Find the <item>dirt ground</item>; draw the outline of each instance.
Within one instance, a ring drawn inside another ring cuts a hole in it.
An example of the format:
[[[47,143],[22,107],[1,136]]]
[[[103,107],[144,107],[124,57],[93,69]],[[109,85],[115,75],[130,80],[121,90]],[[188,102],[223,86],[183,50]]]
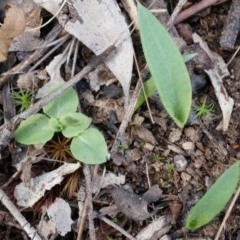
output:
[[[94,194],[92,199],[93,213],[95,214],[94,223],[97,240],[127,239],[122,233],[102,220],[100,215],[106,216],[134,237],[143,229],[157,218],[163,216],[170,218],[170,226],[160,237],[150,239],[162,239],[163,234],[168,239],[214,239],[224,216],[224,211],[210,223],[196,231],[190,232],[184,228],[186,217],[191,207],[199,200],[221,173],[240,157],[239,121],[240,117],[240,57],[237,55],[228,67],[231,74],[223,83],[230,97],[234,98],[234,106],[228,130],[224,132],[216,129],[222,119],[221,110],[209,79],[205,73],[200,73],[205,80],[200,89],[196,89],[193,93],[193,116],[183,130],[179,129],[170,118],[162,106],[157,96],[153,96],[149,100],[150,111],[154,122],[153,124],[146,103],[133,115],[126,131],[125,141],[119,145],[119,156],[114,156],[106,163],[96,167],[90,166],[94,182],[96,171],[101,175],[104,171],[125,176],[124,189],[129,189],[137,196],[141,196],[153,186],[158,185],[156,192],[162,196],[147,206],[149,211],[155,212],[147,218],[142,220],[140,215],[144,213],[140,203],[139,207],[125,191],[113,192],[117,187],[111,186],[101,189],[98,194]],[[110,85],[103,84],[98,91],[92,90],[87,77],[76,86],[80,99],[81,111],[93,119],[93,124],[102,131],[107,142],[109,149],[113,146],[116,135],[124,115],[122,88],[116,80]],[[219,43],[220,35],[230,7],[230,1],[207,8],[184,22],[191,26],[191,31],[199,34],[206,42],[210,49],[218,53],[228,63],[235,50],[222,50]],[[64,181],[47,192],[32,208],[20,209],[22,213],[32,225],[36,226],[41,217],[41,210],[43,206],[49,206],[58,197],[64,198],[71,206],[73,219],[78,219],[77,192],[79,187],[85,184],[85,177],[82,169],[67,177]],[[12,201],[16,204],[13,193],[15,187],[20,181],[20,173],[15,176],[16,171],[11,162],[24,151],[24,147],[12,141],[9,145],[2,150],[0,164],[0,185]],[[28,239],[21,227],[1,203],[0,212],[0,240]],[[56,148],[63,148],[68,145],[60,136],[62,145],[53,146],[51,141],[43,147],[44,151],[42,160],[32,165],[31,172],[32,177],[57,168],[60,164],[45,160],[51,158]],[[220,239],[240,239],[240,206],[238,200],[227,221]],[[125,214],[124,206],[117,213],[107,214],[101,212],[106,208],[107,213],[116,202],[118,198],[122,205],[137,205],[139,211],[134,220]],[[81,44],[75,70],[79,71],[86,63],[92,54]],[[213,106],[210,114],[200,120],[194,112],[194,107],[204,102]],[[134,44],[140,69],[146,65],[137,34],[133,34]],[[59,236],[55,239],[77,239],[77,226],[75,221],[71,232],[63,237]],[[102,82],[107,82],[114,77],[107,68],[103,67],[100,76]],[[81,239],[90,239],[88,233],[89,229],[86,219]],[[4,90],[3,86],[1,94],[2,125],[7,113],[3,109]],[[134,67],[131,89],[132,94],[137,82],[137,73]],[[75,162],[72,156],[64,156],[60,161]],[[40,69],[44,68],[53,57],[50,57],[41,64]],[[9,88],[17,88],[17,76]],[[62,75],[68,77],[67,69],[62,69]],[[51,27],[43,29],[43,35],[50,31]],[[3,68],[2,63],[1,74],[12,67]],[[170,11],[173,3],[168,2]],[[59,136],[55,136],[53,141],[57,141]],[[239,38],[235,45],[239,46]],[[63,51],[60,47],[59,52]]]

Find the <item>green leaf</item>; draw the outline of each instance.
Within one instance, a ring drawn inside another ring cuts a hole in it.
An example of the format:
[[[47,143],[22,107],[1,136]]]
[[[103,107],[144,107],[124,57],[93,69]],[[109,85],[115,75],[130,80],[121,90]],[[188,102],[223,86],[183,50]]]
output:
[[[151,76],[151,78],[147,80],[144,84],[145,96],[143,91],[142,89],[141,91],[138,98],[137,102],[134,109],[134,112],[138,110],[141,105],[145,102],[145,97],[146,94],[146,98],[148,98],[153,95],[153,94],[157,92],[156,86],[155,86],[153,78]],[[198,53],[191,53],[193,54],[183,55],[182,57],[185,63],[189,61],[194,58],[197,54]]]
[[[182,57],[184,62],[186,63],[194,58],[197,54],[198,53],[190,53],[192,54],[183,55]]]
[[[59,96],[52,101],[50,103],[43,107],[43,112],[47,115],[52,118],[58,118],[70,113],[76,112],[79,100],[76,92],[72,87],[64,92]]]
[[[63,129],[63,127],[57,119],[53,118],[52,117],[49,121],[49,125],[53,130],[55,132],[61,132]]]
[[[145,82],[144,82],[143,86],[144,84],[145,95],[146,93],[146,98],[150,97],[151,96],[155,93],[157,92],[156,86],[155,86],[153,78],[151,77],[150,79]],[[141,90],[141,91],[138,98],[137,102],[135,106],[134,111],[138,111],[137,110],[145,101],[145,96],[143,90]]]
[[[77,137],[74,137],[71,143],[70,148],[73,155],[78,160],[87,164],[100,164],[106,162],[107,157],[108,155],[108,151],[107,146],[102,134],[96,129],[92,128],[89,128]]]
[[[43,144],[50,140],[53,136],[54,135],[54,131],[49,124],[50,120],[49,118],[42,114],[36,114],[31,116],[25,120],[23,120],[15,132],[14,137],[17,142],[28,145],[33,144]]]
[[[211,221],[214,217],[222,211],[230,199],[236,188],[239,180],[239,161],[234,164],[222,174],[206,193],[195,206],[191,209],[186,222],[186,227],[190,230],[194,230],[206,224]]]
[[[158,92],[164,107],[175,122],[179,127],[183,127],[187,121],[190,111],[192,94],[191,87],[190,78],[183,60],[178,48],[171,37],[165,29],[153,15],[144,7],[140,4],[138,4],[138,11],[140,31],[140,35],[145,57]]]
[[[63,128],[62,134],[66,137],[69,138],[73,137],[78,135],[84,131],[89,127],[91,123],[91,119],[81,113],[71,113],[59,119],[59,122],[62,124]]]

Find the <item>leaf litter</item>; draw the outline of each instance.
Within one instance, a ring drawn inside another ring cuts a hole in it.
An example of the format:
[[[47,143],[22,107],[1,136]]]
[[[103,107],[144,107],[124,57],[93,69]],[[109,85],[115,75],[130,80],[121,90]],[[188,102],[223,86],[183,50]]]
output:
[[[93,215],[97,218],[98,214],[106,215],[117,222],[124,223],[123,216],[127,219],[127,224],[123,228],[130,226],[129,231],[138,239],[157,239],[164,235],[173,239],[187,235],[190,240],[195,233],[177,233],[186,219],[185,215],[188,210],[206,191],[209,186],[223,171],[227,165],[232,163],[229,157],[239,157],[238,114],[233,108],[233,99],[236,106],[240,103],[237,93],[238,85],[230,80],[229,73],[226,69],[226,64],[213,52],[204,48],[214,63],[214,67],[210,69],[203,67],[213,84],[223,114],[223,124],[218,127],[224,129],[226,136],[216,130],[216,124],[219,120],[221,115],[218,108],[214,106],[214,115],[201,126],[195,124],[188,126],[173,140],[171,135],[176,127],[169,119],[156,98],[150,100],[151,111],[157,124],[152,124],[149,119],[149,115],[144,106],[136,113],[143,119],[139,126],[130,123],[127,130],[127,145],[123,144],[119,150],[124,161],[118,166],[111,162],[106,163],[108,174],[93,174],[92,179],[97,192],[93,200]],[[121,14],[119,6],[115,4],[112,16],[121,16],[119,21],[121,26],[108,38],[105,30],[97,31],[92,15],[86,16],[81,13],[82,9],[88,9],[95,5],[105,10],[105,12],[110,13],[106,9],[108,2],[102,0],[103,6],[98,5],[99,1],[82,1],[75,3],[69,2],[57,16],[57,19],[65,29],[76,37],[96,54],[100,53],[120,35],[122,31],[127,29],[127,24]],[[111,93],[102,94],[103,85],[97,83],[100,70],[95,73],[95,82],[90,89],[85,78],[77,89],[82,93],[80,100],[83,110],[93,117],[93,123],[100,126],[110,147],[113,143],[116,132],[123,118],[121,94],[113,99]],[[49,194],[46,189],[54,192],[54,184],[61,185],[64,179],[56,166],[46,173],[38,176],[30,176],[35,172],[34,163],[27,166],[24,172],[26,178],[22,178],[26,190],[37,197],[30,198],[26,206],[31,206],[44,196]],[[135,41],[135,36],[124,41],[127,46],[116,52],[122,51],[122,60],[113,61],[109,58],[106,62],[109,68],[121,83],[125,94],[125,103],[129,92],[131,79],[134,85],[136,81],[135,73],[132,69],[132,41]],[[47,224],[51,229],[46,231],[44,236],[48,236],[50,232],[65,236],[70,229],[72,222],[68,204],[59,202],[60,197],[44,209],[51,209],[56,203],[56,209],[62,209],[67,211],[68,221],[61,223],[62,215],[53,220],[56,212],[47,216],[52,218],[52,222],[45,223],[45,227],[40,227],[43,231]],[[87,40],[96,31],[99,43],[104,43],[98,46],[91,42],[87,43],[79,35],[78,27],[87,22],[90,16],[89,24],[93,24],[92,31],[85,30]],[[61,78],[66,80],[68,66],[64,63],[60,64],[56,61],[56,67],[48,73],[51,79]],[[214,222],[197,232],[198,237],[213,237],[222,216],[216,218]],[[201,95],[208,95],[211,102],[215,100],[212,87],[207,84],[200,90],[196,90],[193,99],[198,101]],[[38,30],[35,34],[36,42],[29,37],[23,38],[20,42],[32,41],[34,46],[28,49],[22,46],[15,46],[15,50],[26,51],[42,45]],[[60,1],[34,1],[42,4],[45,8],[55,14],[61,5]],[[186,160],[187,164],[178,174],[173,157],[177,154]],[[9,166],[9,155],[6,150],[2,153],[1,170]],[[114,214],[105,214],[103,205],[110,207],[113,202],[119,207]],[[226,223],[226,232],[230,235],[237,235],[237,225]],[[79,216],[84,216],[84,201],[89,201],[84,194],[79,203]],[[126,183],[131,185],[134,190],[128,191],[120,187],[111,190],[113,185],[121,185]],[[40,192],[39,188],[31,189],[36,180],[41,178],[44,187]],[[116,81],[110,75],[103,79],[109,84],[116,85]],[[152,201],[159,207],[164,203],[168,206],[155,211],[151,206]],[[224,145],[226,154],[222,154],[216,146]],[[44,81],[37,82],[38,88],[44,85],[48,76],[44,76]],[[36,13],[32,22],[40,23],[39,14]],[[117,239],[120,233],[115,230],[110,235]],[[56,182],[46,181],[49,173],[50,179],[62,179]],[[185,147],[186,143],[195,147],[190,151]],[[162,191],[168,195],[167,200],[161,198]],[[232,222],[237,218],[237,212],[231,216]],[[85,228],[84,235],[87,239],[87,234],[91,229]],[[72,220],[82,223],[82,218],[76,218]],[[60,55],[56,54],[48,60],[48,65],[55,56]],[[189,137],[190,130],[196,138]],[[84,61],[88,61],[87,55],[83,55]],[[204,26],[200,26],[202,32],[205,32]],[[143,225],[137,220],[144,219]],[[221,55],[221,51],[216,51],[216,46],[214,51]],[[150,187],[154,183],[158,188]],[[150,220],[152,215],[157,220]],[[24,13],[26,7],[22,6],[22,10]],[[46,69],[43,63],[41,69]],[[95,8],[94,13],[99,16]],[[208,25],[211,33],[210,21]],[[152,148],[146,147],[150,143]],[[126,208],[130,208],[132,215]],[[176,193],[177,197],[170,196]],[[176,224],[173,229],[171,224]],[[223,92],[218,90],[225,88]],[[134,219],[133,225],[130,219]],[[6,190],[11,187],[7,185]],[[224,108],[227,102],[228,107]],[[216,16],[215,11],[212,16]],[[111,19],[108,14],[107,19]],[[31,18],[26,20],[31,22]]]

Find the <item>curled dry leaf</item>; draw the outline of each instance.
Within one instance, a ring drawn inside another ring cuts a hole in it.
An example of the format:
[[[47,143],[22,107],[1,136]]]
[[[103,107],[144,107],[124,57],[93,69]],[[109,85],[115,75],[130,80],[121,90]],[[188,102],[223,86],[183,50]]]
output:
[[[2,62],[6,60],[9,47],[13,38],[19,35],[24,31],[25,27],[25,18],[23,13],[22,10],[11,4],[6,4],[5,8],[6,12],[6,17],[4,18],[4,22],[1,27],[0,30],[0,37],[1,35],[0,44],[0,62]]]
[[[57,169],[47,173],[45,173],[30,180],[31,184],[30,188],[25,186],[24,183],[21,183],[16,186],[14,193],[14,195],[17,200],[19,206],[30,207],[34,205],[42,196],[44,196],[45,191],[52,189],[57,184],[61,183],[64,178],[64,176],[71,173],[75,171],[80,167],[80,163],[65,163]]]

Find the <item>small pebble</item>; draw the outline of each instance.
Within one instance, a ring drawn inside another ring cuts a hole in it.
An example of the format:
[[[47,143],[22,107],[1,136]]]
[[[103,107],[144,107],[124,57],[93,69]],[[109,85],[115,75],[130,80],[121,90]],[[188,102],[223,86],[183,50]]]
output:
[[[171,240],[171,237],[169,235],[165,235],[161,237],[160,240]]]
[[[145,143],[144,145],[144,149],[151,151],[154,149],[154,146],[148,143]]]
[[[192,82],[191,80],[192,88],[193,92],[196,92],[202,90],[206,85],[206,76],[202,74],[201,75],[193,74],[192,77]]]
[[[185,129],[185,134],[187,139],[192,141],[196,141],[197,133],[197,132],[193,127],[189,127]]]
[[[181,130],[177,129],[174,129],[170,132],[169,137],[170,138],[168,138],[170,142],[174,143],[175,142],[179,140],[180,140],[182,134]]]
[[[184,182],[188,182],[191,178],[191,175],[187,174],[186,172],[182,172],[181,174],[181,178]]]
[[[209,177],[210,176],[206,176],[205,179],[205,186],[208,188],[210,188],[213,183]]]
[[[182,145],[182,147],[183,149],[189,151],[187,150],[192,150],[194,146],[193,142],[184,142]]]
[[[194,166],[198,169],[202,167],[203,163],[203,161],[200,157],[200,159],[196,159],[194,162]]]
[[[181,172],[185,170],[188,163],[185,157],[181,155],[178,155],[174,156],[174,162],[176,169],[176,171]]]

